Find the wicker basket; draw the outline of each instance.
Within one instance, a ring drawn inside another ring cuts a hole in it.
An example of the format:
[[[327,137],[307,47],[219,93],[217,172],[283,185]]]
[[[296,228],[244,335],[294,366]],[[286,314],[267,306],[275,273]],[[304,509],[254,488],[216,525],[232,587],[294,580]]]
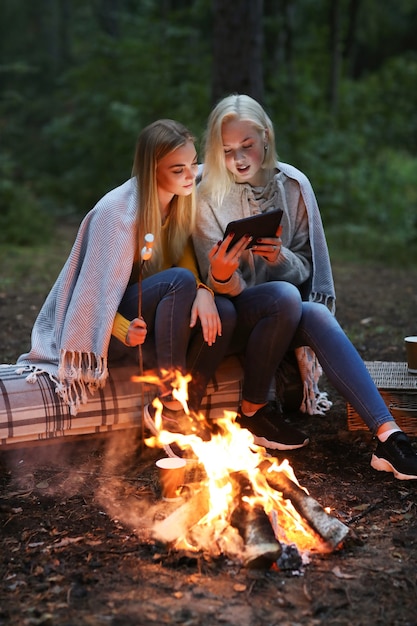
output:
[[[381,394],[385,402],[397,423],[406,433],[412,436],[417,436],[417,375],[412,375],[408,374],[407,363],[399,362],[384,362],[377,361],[373,362],[364,362]],[[347,421],[349,430],[368,430],[368,428],[354,408],[347,402]]]

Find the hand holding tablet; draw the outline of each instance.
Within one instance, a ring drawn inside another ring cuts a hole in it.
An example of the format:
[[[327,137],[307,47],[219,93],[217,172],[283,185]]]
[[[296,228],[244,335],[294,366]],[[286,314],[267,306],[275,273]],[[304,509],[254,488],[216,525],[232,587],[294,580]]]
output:
[[[224,240],[229,234],[234,233],[234,237],[228,247],[228,251],[243,237],[248,235],[253,238],[248,241],[246,249],[250,248],[256,244],[258,238],[268,238],[275,237],[282,218],[283,213],[282,208],[230,222],[227,226],[224,235]]]

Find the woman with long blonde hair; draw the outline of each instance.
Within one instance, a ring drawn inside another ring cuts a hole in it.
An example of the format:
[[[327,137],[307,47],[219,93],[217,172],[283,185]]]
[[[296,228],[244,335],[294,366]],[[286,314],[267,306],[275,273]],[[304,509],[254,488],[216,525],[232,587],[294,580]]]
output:
[[[138,345],[142,346],[144,369],[155,368],[161,381],[161,399],[164,406],[163,415],[172,423],[184,417],[180,405],[171,395],[174,373],[191,374],[192,379],[189,385],[189,406],[194,412],[198,410],[208,382],[226,352],[235,322],[235,308],[226,298],[218,297],[200,280],[191,238],[195,220],[195,180],[197,172],[197,155],[192,134],[182,124],[166,118],[150,124],[140,133],[136,146],[132,178],[106,194],[86,216],[82,222],[69,257],[41,310],[34,326],[30,351],[20,356],[17,363],[29,366],[35,376],[37,372],[47,371],[55,382],[57,391],[75,415],[80,404],[88,401],[88,391],[104,385],[110,368],[138,358]],[[150,232],[154,239],[151,257],[144,263],[141,256],[145,236]],[[145,422],[155,435],[153,406],[145,409]],[[138,316],[139,278],[141,278],[141,317]]]
[[[360,356],[335,319],[335,295],[328,251],[320,214],[312,187],[306,176],[296,168],[277,160],[273,124],[262,106],[248,95],[235,94],[222,99],[211,112],[207,127],[203,177],[198,189],[198,212],[193,238],[203,279],[216,293],[229,296],[237,311],[236,334],[236,350],[244,354],[244,376],[241,405],[238,411],[237,423],[251,431],[259,445],[281,450],[301,448],[308,443],[308,437],[285,420],[279,402],[269,401],[269,392],[276,372],[288,351],[293,350],[302,357],[299,362],[304,386],[303,410],[314,413],[324,410],[319,404],[327,399],[318,390],[317,383],[322,367],[328,379],[355,409],[377,439],[377,445],[370,462],[375,470],[391,472],[400,480],[417,479],[417,455],[407,435],[400,429],[383,400]],[[255,240],[244,236],[229,249],[234,233],[222,239],[228,222],[260,213],[267,213],[274,209],[282,209],[282,221],[276,232]]]

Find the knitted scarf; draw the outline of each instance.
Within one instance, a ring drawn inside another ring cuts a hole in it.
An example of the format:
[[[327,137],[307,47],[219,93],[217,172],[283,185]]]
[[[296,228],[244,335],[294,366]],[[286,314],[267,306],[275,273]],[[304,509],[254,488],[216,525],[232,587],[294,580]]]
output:
[[[302,196],[307,210],[309,229],[309,237],[312,255],[312,273],[309,300],[325,304],[335,315],[335,304],[336,298],[329,254],[321,217],[316,198],[311,185],[305,175],[293,166],[279,162],[278,166],[281,171],[290,178],[295,178],[299,183]],[[332,403],[328,398],[327,393],[320,391],[318,384],[322,373],[322,368],[313,350],[307,346],[294,349],[303,383],[303,397],[300,410],[309,414],[318,414],[322,415],[331,408]],[[282,198],[285,198],[285,193],[282,193]]]
[[[277,166],[285,175],[296,180],[300,184],[300,189],[305,205],[308,217],[309,233],[309,238],[312,255],[312,273],[309,300],[319,302],[324,304],[335,314],[335,302],[336,298],[329,254],[320,212],[314,192],[310,183],[305,175],[296,168],[286,163],[278,162]],[[285,194],[283,191],[282,197],[285,202]]]

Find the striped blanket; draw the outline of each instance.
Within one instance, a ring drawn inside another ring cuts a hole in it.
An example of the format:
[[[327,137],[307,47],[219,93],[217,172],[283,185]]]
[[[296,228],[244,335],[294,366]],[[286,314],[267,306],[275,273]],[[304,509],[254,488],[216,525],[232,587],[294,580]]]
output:
[[[74,244],[68,259],[43,305],[33,328],[31,350],[20,356],[17,364],[30,367],[29,381],[35,382],[38,375],[46,371],[55,382],[57,391],[74,416],[95,390],[104,387],[108,376],[107,355],[114,318],[130,277],[135,252],[136,180],[132,179],[106,194],[86,216],[81,224]]]

